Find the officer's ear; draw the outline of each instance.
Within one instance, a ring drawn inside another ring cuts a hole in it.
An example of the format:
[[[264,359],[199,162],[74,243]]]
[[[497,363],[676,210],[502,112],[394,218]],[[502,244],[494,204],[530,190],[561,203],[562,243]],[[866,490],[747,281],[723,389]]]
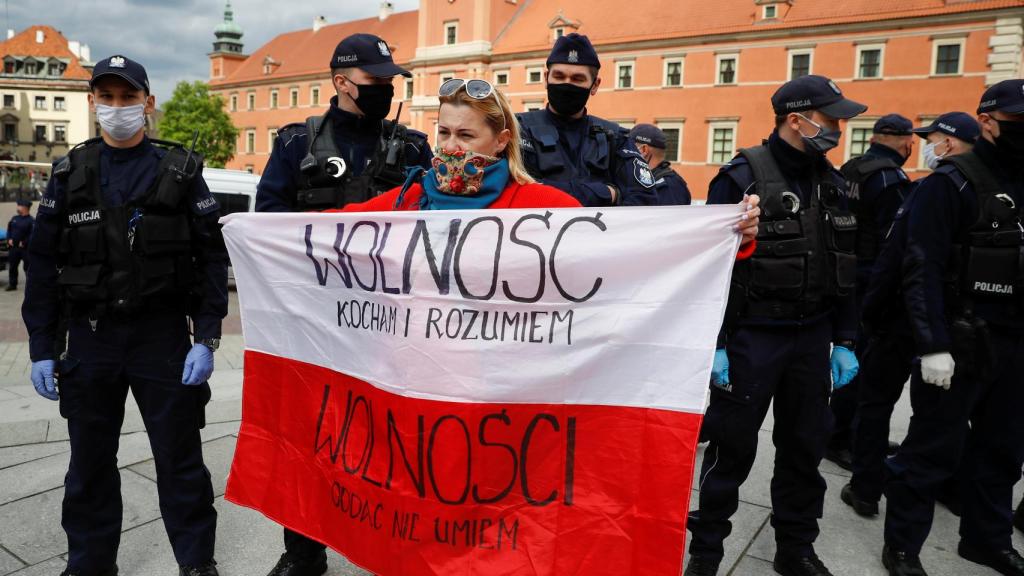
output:
[[[590,91],[591,96],[596,96],[596,95],[601,84],[601,80],[602,80],[600,76],[596,76]]]
[[[982,113],[978,115],[978,121],[981,132],[981,137],[993,141],[998,137],[1000,133],[998,121],[991,115],[987,113]]]
[[[156,100],[155,95],[151,94],[146,95],[144,111],[145,115],[150,115],[154,113],[156,108]]]

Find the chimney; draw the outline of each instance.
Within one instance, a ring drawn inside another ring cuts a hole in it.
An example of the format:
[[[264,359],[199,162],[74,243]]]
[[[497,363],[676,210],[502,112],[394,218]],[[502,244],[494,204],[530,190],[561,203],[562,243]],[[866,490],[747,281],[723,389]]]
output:
[[[91,52],[90,48],[88,44],[82,44],[80,51],[80,58],[83,62],[92,63],[91,56]]]
[[[393,2],[387,1],[382,1],[380,6],[379,17],[379,21],[384,21],[385,20],[394,13],[394,6]]]
[[[73,53],[75,57],[81,59],[81,45],[79,41],[69,40],[68,43],[68,47],[69,51]]]
[[[319,16],[314,19],[313,24],[313,31],[314,33],[318,31],[322,28],[327,25],[327,19],[323,16]]]
[[[37,30],[36,33],[36,43],[40,44],[44,43],[45,36],[43,30]]]
[[[15,35],[15,30],[11,29],[8,29],[6,38],[9,39],[13,38]]]

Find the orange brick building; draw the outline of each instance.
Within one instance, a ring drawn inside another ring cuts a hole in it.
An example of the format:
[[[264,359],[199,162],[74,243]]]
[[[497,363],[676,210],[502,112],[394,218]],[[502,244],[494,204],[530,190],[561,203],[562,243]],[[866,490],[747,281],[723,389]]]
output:
[[[869,105],[867,115],[849,122],[840,146],[830,157],[837,165],[864,149],[875,118],[896,111],[920,124],[953,109],[973,113],[985,85],[1020,75],[1024,37],[1024,0],[730,0],[714,3],[691,0],[647,0],[633,4],[607,0],[422,0],[419,10],[393,14],[385,1],[378,17],[337,24],[318,20],[311,29],[281,34],[248,56],[218,47],[210,54],[212,90],[223,95],[240,134],[236,158],[228,166],[262,172],[276,128],[321,111],[333,94],[327,66],[335,44],[350,33],[369,32],[387,39],[397,62],[414,72],[412,80],[396,79],[396,104],[403,102],[401,121],[434,137],[438,86],[449,77],[482,77],[500,86],[518,112],[544,106],[543,63],[557,35],[575,31],[590,36],[602,58],[601,91],[588,104],[591,113],[626,125],[644,122],[660,125],[669,137],[669,159],[690,184],[696,198],[702,198],[719,165],[731,158],[737,148],[757,144],[774,128],[769,98],[778,85],[795,76],[811,73],[833,77],[849,97]],[[919,152],[906,166],[915,176],[925,173]]]

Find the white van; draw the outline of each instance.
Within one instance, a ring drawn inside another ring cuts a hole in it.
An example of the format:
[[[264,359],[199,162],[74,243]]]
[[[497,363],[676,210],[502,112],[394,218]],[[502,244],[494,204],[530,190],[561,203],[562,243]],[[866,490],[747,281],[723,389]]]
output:
[[[203,177],[212,194],[219,204],[222,216],[237,212],[255,212],[256,185],[260,181],[260,176],[244,171],[213,168],[203,168]]]

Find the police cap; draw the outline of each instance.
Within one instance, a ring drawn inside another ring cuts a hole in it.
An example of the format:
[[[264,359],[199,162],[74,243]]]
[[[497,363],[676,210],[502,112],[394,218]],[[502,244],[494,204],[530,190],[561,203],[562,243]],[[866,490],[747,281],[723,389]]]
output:
[[[600,62],[596,51],[587,36],[576,33],[571,33],[558,38],[545,64],[549,67],[553,64],[569,64],[600,68]]]
[[[660,149],[666,149],[666,139],[662,130],[655,126],[650,124],[638,124],[631,129],[627,136],[637,144],[645,144]]]
[[[772,105],[776,114],[780,115],[811,110],[817,110],[830,117],[841,119],[850,119],[866,111],[868,107],[844,97],[841,91],[834,81],[820,75],[807,75],[787,82],[778,89],[772,97]]]
[[[31,208],[32,204],[33,203],[29,200],[25,199],[20,199],[16,201],[16,205],[22,207]]]
[[[369,34],[353,34],[343,39],[335,48],[330,65],[330,69],[345,68],[358,68],[377,78],[388,78],[398,75],[412,77],[411,73],[395,64],[388,44],[382,38]]]
[[[930,125],[914,129],[913,132],[923,138],[934,132],[940,132],[970,143],[975,142],[980,134],[980,130],[976,118],[964,112],[948,112],[937,117]]]
[[[881,117],[873,126],[873,134],[904,136],[912,135],[913,126],[912,121],[902,115],[893,113]]]
[[[150,89],[148,75],[142,65],[122,55],[114,55],[97,62],[94,68],[90,82],[90,88],[94,88],[96,82],[101,78],[107,76],[116,76],[126,81],[137,90],[144,90],[148,96]]]
[[[996,111],[1000,111],[1011,114],[1019,114],[1024,113],[1024,79],[1013,79],[1002,81],[988,88],[983,94],[976,113],[990,113]]]

